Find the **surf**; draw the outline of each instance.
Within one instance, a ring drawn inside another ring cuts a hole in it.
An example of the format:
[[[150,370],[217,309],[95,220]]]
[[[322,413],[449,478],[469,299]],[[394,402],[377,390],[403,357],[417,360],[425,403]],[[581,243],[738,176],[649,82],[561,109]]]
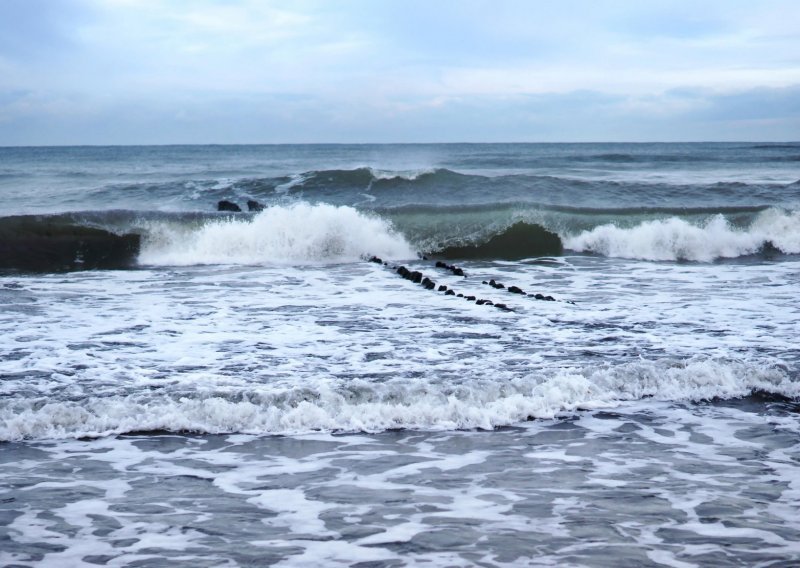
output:
[[[208,221],[197,227],[159,223],[151,225],[145,237],[138,259],[140,264],[157,266],[172,265],[291,263],[355,262],[370,254],[378,254],[392,259],[413,258],[417,254],[405,239],[385,220],[349,207],[299,202],[291,205],[271,207],[251,217],[231,216]]]
[[[489,430],[531,420],[569,416],[581,411],[609,408],[646,399],[677,403],[739,398],[754,395],[791,399],[800,395],[798,384],[780,367],[730,360],[696,357],[686,360],[666,359],[558,370],[544,375],[528,375],[500,383],[492,378],[466,378],[459,382],[442,382],[433,377],[422,377],[410,383],[403,377],[380,382],[326,379],[307,386],[258,386],[209,390],[179,390],[169,389],[125,395],[89,396],[76,400],[52,400],[44,406],[33,400],[19,400],[11,407],[0,408],[0,441],[35,439],[98,437],[141,431],[190,432],[211,434],[234,433],[269,435],[296,435],[317,432],[379,432],[396,429],[435,431],[480,429]]]

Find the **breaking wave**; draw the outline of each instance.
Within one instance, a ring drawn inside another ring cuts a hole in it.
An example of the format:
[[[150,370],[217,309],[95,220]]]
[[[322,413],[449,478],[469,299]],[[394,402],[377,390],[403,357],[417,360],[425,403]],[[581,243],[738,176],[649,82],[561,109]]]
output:
[[[734,258],[774,250],[786,254],[800,254],[800,211],[787,212],[775,209],[769,209],[759,213],[749,225],[742,228],[735,227],[721,214],[714,215],[697,224],[678,217],[646,221],[632,227],[621,227],[613,223],[605,224],[564,239],[565,247],[578,252],[589,252],[611,257],[664,261],[675,260],[710,261],[721,258]]]
[[[154,430],[207,433],[294,434],[317,432],[375,432],[393,429],[451,430],[460,429],[492,429],[531,419],[547,419],[583,410],[606,408],[646,398],[676,402],[737,398],[761,392],[793,399],[800,395],[800,386],[780,367],[754,365],[736,361],[695,358],[688,360],[639,361],[622,365],[558,371],[547,377],[526,377],[503,382],[491,378],[465,380],[456,384],[443,384],[431,378],[409,382],[406,378],[380,383],[354,380],[321,381],[312,387],[247,387],[234,391],[195,390],[167,393],[163,391],[65,401],[7,400],[0,409],[0,440],[96,437],[130,432]]]
[[[409,258],[415,256],[415,252],[401,235],[385,220],[358,211],[352,207],[321,204],[313,205],[301,202],[288,206],[274,206],[250,218],[231,217],[209,220],[199,226],[192,226],[157,223],[150,226],[142,246],[138,262],[148,265],[247,264],[278,262],[340,262],[355,261],[367,254],[374,254],[389,258]]]
[[[800,255],[800,210],[765,207],[692,208],[582,208],[523,203],[453,206],[415,206],[387,209],[360,210],[352,206],[296,201],[289,204],[270,206],[258,214],[189,213],[119,210],[0,218],[0,270],[46,272],[75,270],[132,268],[138,265],[174,265],[351,262],[372,254],[388,259],[409,259],[421,253],[447,259],[513,260],[574,253],[587,253],[612,257],[660,261],[709,261],[761,255]]]

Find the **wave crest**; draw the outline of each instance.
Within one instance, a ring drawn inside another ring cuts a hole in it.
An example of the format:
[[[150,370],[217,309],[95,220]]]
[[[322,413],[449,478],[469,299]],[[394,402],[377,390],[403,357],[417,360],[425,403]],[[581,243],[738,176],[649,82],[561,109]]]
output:
[[[645,221],[634,227],[625,228],[612,224],[605,224],[563,239],[565,247],[577,252],[589,252],[611,257],[664,261],[676,260],[709,261],[720,258],[733,258],[754,254],[765,249],[774,248],[785,254],[800,254],[800,211],[787,212],[775,209],[768,209],[758,214],[749,227],[742,229],[734,228],[722,214],[715,215],[698,224],[677,217],[661,220]]]
[[[328,380],[304,387],[254,386],[232,391],[145,392],[126,396],[90,397],[83,400],[42,403],[36,400],[8,401],[0,409],[0,440],[93,437],[146,430],[187,431],[206,433],[294,434],[324,431],[347,432],[377,432],[396,428],[429,430],[486,429],[510,425],[534,418],[547,419],[584,409],[606,408],[645,398],[677,402],[743,397],[758,391],[793,398],[800,396],[800,386],[783,368],[728,360],[694,358],[689,360],[638,361],[621,365],[558,371],[547,377],[529,376],[503,382],[493,378],[464,380],[456,384],[425,378],[410,382],[405,378],[376,383],[360,380],[337,381]]]
[[[354,261],[370,253],[389,258],[409,258],[416,255],[409,244],[386,220],[360,212],[351,207],[320,204],[297,203],[286,207],[272,207],[251,218],[227,218],[207,221],[199,227],[180,226],[161,223],[150,226],[139,256],[139,263],[152,265],[239,264],[254,264],[274,262],[341,262]]]

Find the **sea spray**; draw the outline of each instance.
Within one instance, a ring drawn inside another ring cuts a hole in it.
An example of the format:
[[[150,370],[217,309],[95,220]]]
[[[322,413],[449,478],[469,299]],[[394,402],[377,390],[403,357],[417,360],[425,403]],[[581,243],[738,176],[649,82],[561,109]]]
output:
[[[387,258],[412,258],[416,253],[402,236],[394,230],[389,222],[347,206],[301,203],[271,207],[251,218],[233,217],[208,221],[196,228],[162,225],[151,227],[144,241],[139,260],[143,265],[247,264],[298,262],[322,263],[355,261],[367,254],[378,254]]]

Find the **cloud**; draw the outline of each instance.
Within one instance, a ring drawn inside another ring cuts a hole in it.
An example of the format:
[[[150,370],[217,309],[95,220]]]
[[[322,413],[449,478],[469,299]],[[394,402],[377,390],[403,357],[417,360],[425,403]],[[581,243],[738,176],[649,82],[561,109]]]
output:
[[[549,3],[471,0],[443,1],[300,0],[291,3],[261,0],[74,0],[70,2],[7,0],[0,2],[0,143],[155,142],[239,142],[616,139],[623,135],[643,139],[711,139],[729,136],[796,138],[795,122],[800,76],[799,30],[800,2],[772,0],[761,2],[708,0],[701,8],[687,1],[633,3],[614,0]]]

